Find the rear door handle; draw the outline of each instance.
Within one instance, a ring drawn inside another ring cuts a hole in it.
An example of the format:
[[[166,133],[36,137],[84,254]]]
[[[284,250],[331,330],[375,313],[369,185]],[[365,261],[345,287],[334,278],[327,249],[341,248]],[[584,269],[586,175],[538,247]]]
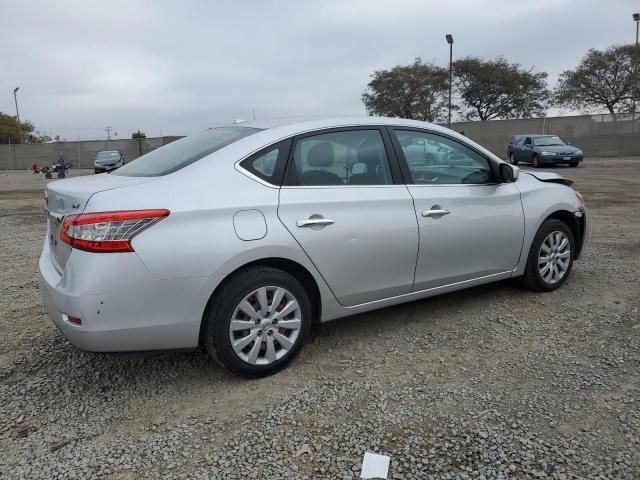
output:
[[[296,223],[297,227],[301,227],[302,228],[306,227],[319,226],[323,226],[330,225],[335,223],[335,221],[330,219],[324,218],[311,218],[304,220],[298,220]]]
[[[434,209],[430,210],[427,210],[422,212],[422,216],[425,217],[437,217],[446,215],[450,213],[450,211],[442,209]]]

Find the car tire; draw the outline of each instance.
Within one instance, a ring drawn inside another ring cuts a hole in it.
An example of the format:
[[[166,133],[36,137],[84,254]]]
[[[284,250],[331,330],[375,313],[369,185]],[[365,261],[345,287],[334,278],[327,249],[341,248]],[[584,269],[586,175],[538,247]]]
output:
[[[509,158],[511,164],[514,165],[518,166],[518,160],[516,160],[514,154],[512,153],[510,153]]]
[[[213,359],[235,374],[249,378],[257,378],[273,374],[287,366],[297,355],[309,336],[312,322],[312,308],[308,293],[296,278],[284,271],[272,267],[260,266],[245,269],[232,276],[212,298],[205,313],[202,342]],[[279,319],[273,312],[284,311],[294,309]],[[273,301],[278,301],[277,305],[272,305]],[[282,326],[286,321],[287,327]],[[296,306],[292,307],[294,301]]]
[[[556,219],[548,219],[541,225],[532,242],[527,259],[524,275],[519,280],[521,285],[526,288],[538,292],[543,292],[555,290],[561,286],[569,276],[572,268],[575,248],[574,238],[571,230],[566,223]],[[545,258],[549,259],[544,263],[542,262]]]
[[[540,166],[539,158],[537,154],[534,154],[532,159],[533,161],[533,167],[535,168],[539,168]]]
[[[569,164],[570,166],[570,167],[574,168],[578,167],[579,163],[580,162],[573,162]]]

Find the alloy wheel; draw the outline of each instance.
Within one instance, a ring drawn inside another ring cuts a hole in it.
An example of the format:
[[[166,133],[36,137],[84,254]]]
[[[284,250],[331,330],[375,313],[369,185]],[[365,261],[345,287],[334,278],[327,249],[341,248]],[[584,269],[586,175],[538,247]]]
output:
[[[558,283],[565,275],[570,265],[571,253],[569,240],[566,234],[560,231],[552,231],[545,239],[542,243],[538,256],[538,267],[541,278],[548,284],[552,285]]]
[[[299,303],[292,293],[283,287],[275,286],[266,286],[256,289],[244,297],[235,309],[229,325],[229,337],[233,351],[244,362],[254,365],[268,365],[286,356],[294,347],[299,336],[302,323],[302,311]]]

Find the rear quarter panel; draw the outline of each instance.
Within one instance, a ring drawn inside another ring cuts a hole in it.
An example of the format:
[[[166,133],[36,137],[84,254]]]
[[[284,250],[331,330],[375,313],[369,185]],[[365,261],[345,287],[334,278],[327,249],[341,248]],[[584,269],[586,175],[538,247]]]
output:
[[[163,280],[204,278],[198,298],[200,312],[204,311],[208,299],[222,280],[235,270],[251,262],[267,258],[283,258],[295,261],[305,267],[315,279],[326,307],[323,312],[331,313],[332,305],[339,307],[323,279],[298,244],[277,217],[279,189],[265,186],[235,170],[234,163],[240,157],[219,155],[215,162],[202,161],[149,183],[111,192],[100,192],[91,197],[84,212],[156,208],[165,208],[171,211],[169,216],[136,236],[132,242],[134,250],[152,275]],[[238,236],[234,223],[235,213],[248,210],[257,210],[263,214],[266,231],[264,237],[253,240],[243,240]]]

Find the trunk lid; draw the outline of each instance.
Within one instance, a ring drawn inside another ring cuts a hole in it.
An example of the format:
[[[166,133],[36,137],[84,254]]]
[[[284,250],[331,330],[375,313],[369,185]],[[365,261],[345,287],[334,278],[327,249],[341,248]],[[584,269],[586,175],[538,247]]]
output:
[[[155,180],[155,177],[134,177],[114,176],[105,174],[85,176],[50,182],[45,188],[45,211],[47,218],[47,240],[51,252],[51,256],[54,267],[63,274],[72,247],[60,240],[60,229],[65,216],[79,214],[83,212],[89,200],[93,194],[103,191],[126,187],[149,182]]]

